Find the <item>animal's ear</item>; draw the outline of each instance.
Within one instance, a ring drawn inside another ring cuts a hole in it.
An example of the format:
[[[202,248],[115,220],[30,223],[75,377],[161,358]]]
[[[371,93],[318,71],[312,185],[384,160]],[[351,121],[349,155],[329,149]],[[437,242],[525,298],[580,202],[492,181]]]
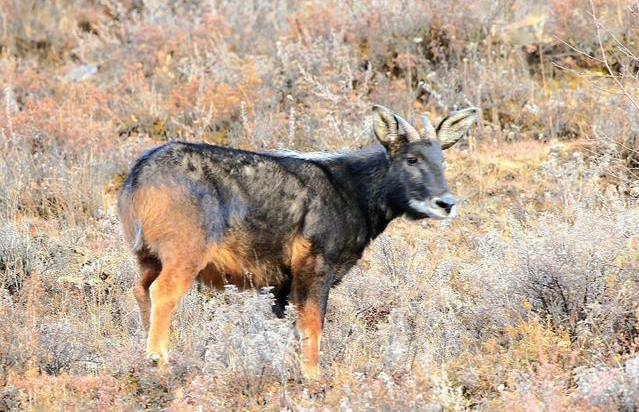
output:
[[[479,111],[478,109],[472,107],[461,110],[452,112],[444,119],[440,123],[437,128],[436,133],[437,138],[443,150],[447,149],[459,141],[466,133],[478,117]]]
[[[412,125],[402,118],[394,113],[389,109],[380,105],[374,105],[372,109],[373,111],[373,129],[377,139],[387,150],[392,158],[395,154],[400,150],[402,146],[406,144],[410,141],[419,139],[419,135]]]
[[[373,129],[375,136],[380,143],[384,146],[391,156],[398,151],[403,143],[399,131],[399,124],[395,115],[390,109],[380,105],[374,105],[372,109],[373,113]]]

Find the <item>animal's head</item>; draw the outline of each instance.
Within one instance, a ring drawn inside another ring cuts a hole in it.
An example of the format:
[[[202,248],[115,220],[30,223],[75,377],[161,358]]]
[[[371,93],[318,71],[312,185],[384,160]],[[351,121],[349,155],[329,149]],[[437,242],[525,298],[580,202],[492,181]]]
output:
[[[388,152],[391,162],[386,180],[393,185],[391,189],[394,201],[408,217],[416,219],[429,217],[439,219],[455,217],[457,199],[450,193],[443,171],[443,151],[451,147],[463,137],[478,116],[478,109],[468,108],[450,113],[435,129],[426,116],[422,116],[425,131],[420,136],[415,127],[398,115],[383,106],[375,105],[373,109],[373,128],[376,137]]]

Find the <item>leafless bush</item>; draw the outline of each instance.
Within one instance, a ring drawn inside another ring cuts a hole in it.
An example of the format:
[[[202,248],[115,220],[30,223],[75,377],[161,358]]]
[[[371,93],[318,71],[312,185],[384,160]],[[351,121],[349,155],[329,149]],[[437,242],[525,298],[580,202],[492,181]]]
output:
[[[103,198],[102,193],[104,187],[117,166],[107,159],[94,157],[91,153],[73,153],[41,136],[32,138],[12,138],[9,146],[2,149],[2,159],[0,163],[0,178],[4,182],[0,191],[0,209],[4,219],[12,219],[17,215],[25,214],[47,218],[58,216],[72,222],[82,223],[88,218],[93,217],[102,205]]]
[[[37,249],[40,246],[38,240],[28,235],[26,225],[18,226],[8,221],[4,221],[0,227],[0,277],[0,288],[12,294],[16,293],[20,290],[25,279],[30,276],[36,262]]]
[[[0,372],[4,372],[6,370],[15,368],[22,369],[26,360],[29,356],[25,347],[20,344],[24,343],[17,339],[18,325],[19,319],[18,314],[19,308],[16,309],[15,304],[8,292],[4,289],[0,289],[0,363],[2,366]]]
[[[497,313],[507,313],[512,320],[526,314],[526,307],[542,317],[550,317],[557,327],[566,329],[575,338],[594,344],[596,340],[589,341],[589,337],[595,336],[610,347],[618,343],[617,339],[633,339],[637,334],[637,302],[633,297],[639,290],[639,283],[636,251],[631,240],[639,237],[639,222],[636,218],[636,209],[622,210],[613,208],[597,211],[576,206],[572,214],[564,218],[547,215],[534,224],[512,221],[508,241],[497,237],[483,238],[480,242],[480,266],[473,268],[485,282],[483,301]]]
[[[326,354],[333,363],[351,365],[354,373],[361,373],[368,377],[375,377],[382,373],[395,376],[412,376],[415,370],[427,370],[433,365],[456,356],[465,342],[475,339],[470,332],[470,303],[454,285],[454,277],[459,268],[456,263],[445,261],[432,268],[423,266],[429,252],[419,240],[416,244],[409,244],[399,237],[383,235],[372,244],[371,268],[350,274],[332,294],[325,337],[330,351]]]
[[[592,129],[593,140],[597,145],[591,157],[607,156],[611,161],[605,173],[616,181],[624,192],[636,198],[639,194],[639,102],[637,70],[639,66],[639,48],[635,40],[639,34],[637,19],[639,6],[630,2],[617,10],[617,25],[609,20],[597,2],[589,1],[590,8],[587,13],[589,26],[593,29],[594,39],[588,47],[576,44],[569,47],[599,69],[600,73],[592,73],[586,69],[581,71],[559,66],[575,73],[584,81],[591,85],[591,90],[599,93],[599,99],[606,102],[598,105],[597,114],[588,124]],[[573,43],[577,40],[573,37]]]
[[[531,301],[534,310],[545,316],[550,315],[557,324],[567,328],[572,334],[577,335],[579,328],[586,328],[607,339],[613,339],[618,334],[633,336],[637,333],[635,313],[636,308],[632,296],[637,292],[638,280],[635,275],[637,268],[634,262],[623,262],[622,267],[618,266],[630,251],[627,245],[627,237],[639,235],[631,231],[636,228],[625,226],[633,214],[622,215],[611,221],[594,219],[584,212],[585,216],[576,216],[576,222],[572,225],[559,222],[552,218],[544,222],[536,229],[514,239],[519,255],[521,293]]]
[[[277,319],[272,312],[272,296],[268,293],[258,293],[252,292],[238,293],[234,287],[227,287],[224,293],[216,294],[206,304],[203,310],[211,316],[203,325],[205,339],[202,343],[204,347],[205,373],[225,381],[241,392],[254,397],[263,390],[264,386],[277,382],[285,386],[290,377],[298,377],[295,367],[297,342],[292,325],[293,318]]]
[[[40,325],[38,333],[38,364],[45,373],[55,375],[65,372],[70,372],[72,367],[76,367],[75,370],[92,370],[91,365],[99,361],[99,356],[86,345],[91,341],[91,337],[86,330],[80,331],[77,324],[75,325],[68,321],[61,322],[50,322]],[[78,368],[77,366],[83,366],[89,364],[89,368],[83,367]]]

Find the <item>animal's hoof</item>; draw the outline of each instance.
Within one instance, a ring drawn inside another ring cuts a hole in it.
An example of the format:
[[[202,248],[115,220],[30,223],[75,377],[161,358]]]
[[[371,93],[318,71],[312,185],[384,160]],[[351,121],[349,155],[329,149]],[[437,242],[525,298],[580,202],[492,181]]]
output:
[[[160,354],[154,353],[150,353],[152,354],[147,355],[147,359],[150,365],[150,366],[157,367],[162,365],[163,363],[162,357]]]

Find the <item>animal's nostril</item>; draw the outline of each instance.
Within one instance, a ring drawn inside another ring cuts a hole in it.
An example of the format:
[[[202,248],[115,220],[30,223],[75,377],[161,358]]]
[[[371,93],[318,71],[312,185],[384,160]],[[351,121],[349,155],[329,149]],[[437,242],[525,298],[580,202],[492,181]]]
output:
[[[445,210],[447,214],[452,212],[451,211],[453,207],[456,203],[456,199],[451,195],[445,195],[440,198],[437,198],[433,199],[433,203],[438,207]]]
[[[447,213],[450,213],[450,211],[452,208],[454,204],[450,204],[445,201],[441,199],[439,199],[435,201],[435,204],[443,209],[445,209]]]

